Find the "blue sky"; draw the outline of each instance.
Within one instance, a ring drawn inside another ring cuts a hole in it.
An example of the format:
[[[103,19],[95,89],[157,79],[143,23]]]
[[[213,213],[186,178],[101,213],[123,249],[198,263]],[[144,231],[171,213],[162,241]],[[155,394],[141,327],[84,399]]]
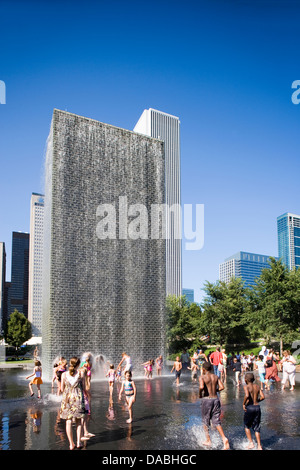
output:
[[[196,301],[201,301],[204,281],[217,281],[219,263],[240,250],[277,256],[276,217],[285,212],[300,213],[299,182],[299,141],[300,107],[292,103],[292,81],[300,79],[299,45],[300,41],[299,1],[244,0],[153,1],[149,2],[127,1],[1,1],[0,7],[1,28],[0,32],[1,46],[0,79],[6,83],[6,105],[0,105],[0,140],[1,178],[0,241],[5,241],[7,252],[7,279],[10,280],[11,244],[12,231],[29,231],[31,192],[43,192],[43,165],[45,145],[54,107],[127,129],[132,130],[144,109],[151,107],[179,117],[181,122],[181,148],[182,204],[205,204],[205,243],[201,251],[183,251],[183,287],[194,288]]]

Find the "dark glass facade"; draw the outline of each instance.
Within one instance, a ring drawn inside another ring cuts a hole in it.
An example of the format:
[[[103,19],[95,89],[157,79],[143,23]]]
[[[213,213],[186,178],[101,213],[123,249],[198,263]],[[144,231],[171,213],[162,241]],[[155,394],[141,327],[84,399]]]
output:
[[[9,315],[16,309],[21,313],[23,313],[28,319],[28,292],[29,270],[29,233],[13,232],[12,239],[12,261],[11,284],[11,302]]]

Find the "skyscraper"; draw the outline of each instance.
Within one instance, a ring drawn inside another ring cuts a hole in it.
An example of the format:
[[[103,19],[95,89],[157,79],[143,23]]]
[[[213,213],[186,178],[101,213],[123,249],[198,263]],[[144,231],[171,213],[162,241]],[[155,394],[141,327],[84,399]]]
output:
[[[182,295],[185,295],[187,300],[192,303],[194,302],[194,289],[183,288],[182,291]]]
[[[5,317],[5,286],[6,266],[6,257],[5,244],[4,242],[0,242],[0,334],[3,330]]]
[[[30,238],[29,261],[29,280],[28,303],[28,319],[32,325],[32,334],[36,336],[41,336],[42,320],[42,272],[43,250],[43,243],[44,203],[44,197],[42,194],[32,193],[30,209]]]
[[[11,310],[8,314],[8,316],[16,309],[21,313],[23,313],[28,319],[28,289],[29,257],[29,239],[30,237],[28,233],[18,232],[13,232],[12,237],[12,252],[11,275]]]
[[[222,263],[219,266],[219,280],[224,282],[229,283],[232,278],[241,278],[245,283],[245,287],[250,287],[254,285],[255,281],[261,274],[262,270],[266,268],[270,268],[268,261],[270,258],[270,256],[266,255],[244,252],[241,251],[228,258]]]
[[[300,266],[300,215],[296,215],[291,213],[285,213],[278,217],[277,218],[278,249],[278,255],[282,260],[285,265],[290,269],[297,268]]]
[[[53,361],[58,354],[69,357],[89,351],[95,356],[102,355],[117,365],[123,351],[131,355],[134,366],[144,360],[165,353],[165,291],[165,239],[142,239],[138,230],[131,232],[138,219],[133,212],[155,204],[163,204],[165,195],[164,180],[164,145],[162,141],[60,110],[54,110],[46,155],[43,280],[43,315],[42,326],[43,348],[43,375],[51,378]]]
[[[143,111],[143,112],[133,131],[146,135],[163,140],[165,145],[165,181],[166,195],[165,202],[169,208],[181,205],[181,187],[180,164],[180,123],[179,118],[163,112],[151,108]],[[182,292],[182,258],[181,227],[181,216],[176,212],[171,216],[171,212],[167,212],[171,217],[167,217],[167,230],[169,238],[166,241],[166,294],[180,296]],[[179,238],[176,236],[180,234]]]

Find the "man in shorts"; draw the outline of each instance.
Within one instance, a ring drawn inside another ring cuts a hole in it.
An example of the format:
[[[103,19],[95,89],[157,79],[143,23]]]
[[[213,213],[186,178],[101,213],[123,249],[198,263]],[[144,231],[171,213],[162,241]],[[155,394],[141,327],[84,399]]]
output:
[[[203,363],[203,374],[199,380],[199,396],[202,400],[202,415],[203,425],[206,436],[206,441],[202,444],[206,446],[211,446],[211,439],[209,433],[209,428],[211,424],[216,427],[223,441],[224,448],[222,449],[227,450],[230,448],[228,439],[225,435],[222,427],[220,418],[221,412],[221,404],[217,392],[223,391],[224,386],[220,378],[212,372],[212,365],[208,362]]]

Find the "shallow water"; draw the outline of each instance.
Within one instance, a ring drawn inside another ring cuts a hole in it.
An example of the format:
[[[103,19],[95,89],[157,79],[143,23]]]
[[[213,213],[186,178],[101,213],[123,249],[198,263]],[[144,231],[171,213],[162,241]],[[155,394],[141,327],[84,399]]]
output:
[[[181,384],[177,388],[175,384],[174,375],[167,374],[162,377],[155,377],[151,380],[134,376],[137,389],[137,399],[134,405],[134,422],[130,425],[125,422],[128,416],[123,399],[118,401],[119,382],[115,386],[112,404],[109,399],[108,384],[106,380],[92,380],[91,416],[89,417],[88,430],[96,436],[85,443],[85,450],[207,450],[202,444],[204,437],[202,426],[200,403],[198,396],[198,383],[193,383],[189,373],[181,375]],[[42,384],[42,399],[29,397],[28,382],[25,378],[31,371],[15,369],[0,370],[0,450],[68,450],[68,442],[65,430],[65,422],[59,418],[60,398],[56,396],[56,388],[51,391],[51,383]],[[261,438],[263,448],[267,450],[300,450],[300,388],[298,383],[293,393],[287,388],[283,393],[280,389],[280,384],[273,384],[270,391],[265,391],[266,399],[261,403],[262,415]],[[247,445],[243,424],[243,388],[234,386],[233,377],[229,374],[226,381],[226,389],[221,392],[222,416],[222,425],[232,450],[245,450]],[[222,442],[216,430],[211,430],[212,450],[222,449]]]

